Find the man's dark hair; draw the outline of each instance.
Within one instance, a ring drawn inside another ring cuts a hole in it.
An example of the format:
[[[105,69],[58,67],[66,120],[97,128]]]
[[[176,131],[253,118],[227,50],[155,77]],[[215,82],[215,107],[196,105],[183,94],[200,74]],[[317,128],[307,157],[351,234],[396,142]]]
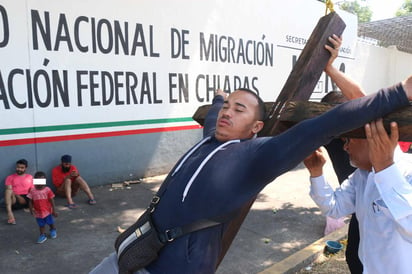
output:
[[[257,93],[249,89],[245,88],[238,88],[237,90],[243,91],[247,92],[251,94],[255,97],[258,102],[258,120],[263,121],[267,120],[266,119],[266,109],[265,105],[263,101]]]
[[[37,171],[34,175],[34,178],[46,178],[46,176],[45,172],[41,171]]]
[[[65,156],[64,154],[61,158],[61,162],[64,163],[71,163],[72,159],[72,156],[67,154]]]
[[[21,165],[25,165],[26,169],[28,165],[28,163],[26,159],[21,159],[17,161],[16,164],[16,165],[20,164]]]
[[[348,101],[348,99],[339,91],[332,91],[328,93],[321,99],[321,102],[325,103],[338,104],[343,103]]]

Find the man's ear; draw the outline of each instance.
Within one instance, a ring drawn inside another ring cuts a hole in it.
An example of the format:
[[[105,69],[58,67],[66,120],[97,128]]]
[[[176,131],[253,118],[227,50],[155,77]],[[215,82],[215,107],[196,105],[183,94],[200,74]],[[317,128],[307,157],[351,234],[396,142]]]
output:
[[[255,135],[256,134],[261,130],[262,130],[264,126],[264,122],[262,121],[256,121],[254,127],[253,125],[252,131]]]

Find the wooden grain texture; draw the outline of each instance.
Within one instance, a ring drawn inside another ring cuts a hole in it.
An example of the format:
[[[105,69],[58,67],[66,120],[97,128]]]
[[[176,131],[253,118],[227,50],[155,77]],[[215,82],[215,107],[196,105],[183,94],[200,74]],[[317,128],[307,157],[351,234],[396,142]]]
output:
[[[286,103],[291,100],[297,101],[301,100],[305,101],[309,99],[330,57],[330,53],[324,48],[325,44],[331,45],[328,38],[334,34],[341,36],[346,26],[342,19],[334,12],[321,18],[318,23],[307,42],[279,95],[269,111],[268,112],[269,119],[265,122],[265,126],[258,136],[272,136],[277,134],[281,129],[277,119]]]
[[[325,103],[302,101],[290,101],[285,107],[283,113],[279,116],[279,121],[283,126],[286,129],[304,120],[316,117],[320,115],[334,107],[334,105]],[[388,133],[390,132],[390,124],[392,121],[397,122],[399,130],[399,141],[412,142],[412,106],[410,106],[391,113],[384,117],[383,118],[384,126]],[[363,127],[362,127],[343,134],[341,137],[360,138],[365,138],[365,132]]]

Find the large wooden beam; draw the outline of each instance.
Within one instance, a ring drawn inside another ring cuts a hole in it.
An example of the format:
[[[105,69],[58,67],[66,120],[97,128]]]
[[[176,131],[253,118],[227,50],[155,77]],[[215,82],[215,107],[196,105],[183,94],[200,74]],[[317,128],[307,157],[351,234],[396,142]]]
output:
[[[324,48],[325,44],[331,45],[328,39],[334,34],[341,36],[346,26],[342,19],[334,12],[321,18],[318,23],[299,57],[288,78],[279,95],[269,111],[269,119],[265,122],[265,126],[259,134],[261,136],[272,136],[277,134],[281,129],[277,118],[288,101],[292,100],[296,101],[303,100],[305,101],[309,99],[330,57],[330,53]]]
[[[336,105],[324,103],[301,101],[290,101],[285,107],[279,118],[279,121],[283,126],[286,129],[304,120],[316,117],[333,108]],[[412,106],[410,106],[391,113],[384,117],[383,118],[384,125],[388,133],[390,132],[390,123],[393,121],[397,122],[399,130],[399,140],[402,141],[412,142]],[[363,127],[362,127],[343,134],[342,137],[359,138],[365,138],[365,132]]]

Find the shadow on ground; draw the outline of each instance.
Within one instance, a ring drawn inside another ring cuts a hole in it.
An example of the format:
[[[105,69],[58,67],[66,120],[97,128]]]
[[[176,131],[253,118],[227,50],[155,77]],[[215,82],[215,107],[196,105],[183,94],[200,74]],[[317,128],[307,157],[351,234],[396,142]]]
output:
[[[35,244],[38,234],[38,229],[34,218],[29,213],[22,210],[15,212],[17,225],[6,225],[7,215],[1,208],[0,223],[0,258],[1,272],[5,274],[24,273],[62,274],[87,273],[106,256],[114,251],[113,244],[118,234],[117,229],[118,225],[126,227],[135,221],[136,217],[146,208],[154,191],[158,188],[162,178],[158,180],[146,181],[140,184],[132,185],[128,188],[113,190],[110,185],[96,187],[92,188],[98,202],[95,206],[91,206],[86,203],[86,197],[82,192],[74,199],[79,206],[77,209],[71,210],[65,207],[66,199],[56,198],[57,209],[60,215],[56,220],[56,224],[58,235],[56,239],[49,239],[42,244]],[[221,274],[248,273],[257,273],[269,266],[281,260],[322,237],[324,220],[316,206],[309,201],[306,190],[299,194],[294,188],[302,190],[302,186],[296,184],[286,189],[278,182],[265,189],[258,197],[229,251],[217,272]],[[296,181],[303,181],[299,177]],[[286,180],[291,181],[288,176]]]

